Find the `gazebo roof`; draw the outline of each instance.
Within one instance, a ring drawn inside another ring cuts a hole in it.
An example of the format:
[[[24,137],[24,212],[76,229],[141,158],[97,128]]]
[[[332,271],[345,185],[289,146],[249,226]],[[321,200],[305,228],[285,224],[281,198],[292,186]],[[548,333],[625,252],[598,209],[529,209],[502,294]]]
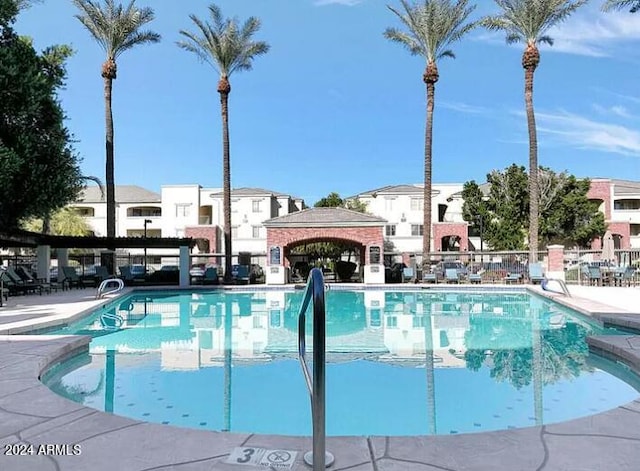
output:
[[[265,227],[351,227],[384,226],[387,222],[385,219],[368,214],[342,208],[317,207],[307,209],[271,219],[264,222]]]

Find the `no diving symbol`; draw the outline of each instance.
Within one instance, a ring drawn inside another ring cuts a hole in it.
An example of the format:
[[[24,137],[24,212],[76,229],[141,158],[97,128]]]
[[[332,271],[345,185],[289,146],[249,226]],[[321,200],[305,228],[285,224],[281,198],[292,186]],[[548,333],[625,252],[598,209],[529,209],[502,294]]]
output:
[[[276,464],[283,464],[289,462],[291,459],[291,455],[289,452],[282,450],[277,450],[272,452],[267,456],[267,460],[271,463]]]

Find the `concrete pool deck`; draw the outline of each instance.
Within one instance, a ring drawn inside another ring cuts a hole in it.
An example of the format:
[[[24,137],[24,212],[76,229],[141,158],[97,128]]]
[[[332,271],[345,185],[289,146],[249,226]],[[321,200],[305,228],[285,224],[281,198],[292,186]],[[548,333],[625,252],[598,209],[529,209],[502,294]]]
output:
[[[252,447],[287,450],[298,452],[292,470],[310,470],[302,461],[302,454],[311,448],[311,438],[214,432],[147,423],[94,410],[56,395],[39,381],[40,375],[50,366],[78,353],[86,352],[90,338],[81,336],[0,335],[0,471],[47,470],[124,470],[251,470],[251,466],[226,463],[234,447]],[[429,470],[481,471],[496,470],[637,471],[640,467],[640,398],[626,405],[595,415],[562,423],[504,431],[444,436],[380,437],[329,437],[326,448],[335,455],[335,464],[329,469],[362,471]],[[94,291],[85,289],[40,296],[10,298],[10,304],[0,308],[0,333],[21,332],[43,321],[49,325],[75,318],[105,301],[93,299]],[[556,300],[609,323],[640,329],[640,299],[640,288],[592,288],[571,286],[572,299],[554,295]],[[623,359],[635,372],[640,372],[640,336],[604,336],[588,339],[592,348],[605,356]],[[8,451],[24,452],[23,456],[8,456]],[[42,445],[58,445],[58,449],[41,447]]]

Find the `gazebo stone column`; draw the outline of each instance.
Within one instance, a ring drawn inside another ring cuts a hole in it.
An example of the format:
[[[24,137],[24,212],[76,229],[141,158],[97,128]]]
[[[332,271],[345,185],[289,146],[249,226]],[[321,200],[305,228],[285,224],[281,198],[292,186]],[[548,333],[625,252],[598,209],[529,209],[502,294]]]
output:
[[[190,277],[189,273],[190,263],[190,246],[180,246],[179,251],[179,268],[180,272],[179,279],[179,287],[188,287],[190,283]]]
[[[68,249],[66,248],[57,248],[57,263],[58,271],[57,282],[60,283],[64,282],[65,277],[63,272],[62,267],[66,267],[69,266]],[[65,286],[62,283],[61,286]]]
[[[37,279],[44,280],[48,283],[50,282],[50,273],[51,251],[51,247],[48,245],[38,245],[37,248]]]
[[[548,251],[548,255],[546,277],[551,278],[559,279],[565,282],[564,261],[564,245],[551,245],[547,247]]]

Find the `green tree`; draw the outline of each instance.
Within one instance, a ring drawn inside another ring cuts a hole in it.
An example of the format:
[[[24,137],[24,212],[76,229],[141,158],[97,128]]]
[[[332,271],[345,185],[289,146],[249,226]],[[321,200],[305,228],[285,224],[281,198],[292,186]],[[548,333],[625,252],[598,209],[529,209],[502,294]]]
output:
[[[60,209],[53,213],[50,219],[50,233],[54,235],[77,236],[85,236],[90,234],[92,230],[86,219],[79,215],[73,208],[66,207]],[[23,225],[24,229],[34,232],[40,232],[43,226],[43,220],[38,218],[27,220]]]
[[[340,197],[338,193],[334,192],[330,192],[328,196],[322,198],[314,204],[314,207],[344,207],[344,200]]]
[[[630,8],[630,12],[633,13],[640,11],[640,0],[607,0],[603,7],[603,11],[620,10]]]
[[[114,170],[114,132],[112,108],[112,95],[113,81],[117,76],[117,65],[116,61],[121,54],[135,46],[150,43],[157,43],[160,39],[160,35],[151,31],[143,31],[142,28],[154,19],[154,11],[149,7],[141,8],[136,7],[135,0],[131,1],[126,8],[112,0],[71,0],[80,12],[76,17],[106,53],[106,59],[102,66],[101,75],[104,80],[105,120],[106,135],[105,146],[106,154],[105,173],[107,204],[107,237],[116,237],[116,216]]]
[[[494,0],[502,11],[499,15],[485,17],[480,23],[490,30],[503,31],[506,35],[507,44],[521,42],[525,44],[525,50],[522,57],[522,63],[525,73],[525,102],[529,139],[529,260],[535,263],[538,259],[539,227],[538,161],[537,133],[533,103],[533,91],[534,73],[540,62],[538,44],[543,43],[553,46],[553,40],[547,33],[550,28],[556,26],[570,16],[574,11],[587,2],[587,0]]]
[[[412,55],[420,55],[427,61],[423,78],[426,88],[427,101],[425,135],[424,169],[423,258],[426,264],[431,247],[432,155],[432,137],[435,94],[435,85],[439,78],[437,61],[446,57],[455,58],[454,54],[448,47],[461,39],[477,25],[467,19],[476,7],[468,5],[468,0],[426,0],[411,5],[405,0],[400,0],[404,12],[388,7],[400,20],[404,26],[405,32],[395,28],[388,28],[384,33],[385,37],[406,47]]]
[[[493,171],[487,175],[489,188],[487,201],[475,181],[465,182],[463,189],[463,219],[477,227],[479,215],[482,215],[484,224],[483,231],[484,239],[494,250],[523,250],[527,232],[529,209],[528,186],[528,178],[524,167],[513,164],[503,171]],[[602,236],[606,229],[603,213],[599,212],[597,203],[589,200],[588,195],[590,184],[589,179],[579,180],[565,172],[557,174],[548,168],[540,167],[538,180],[540,232],[541,241],[545,246],[554,243],[561,243],[567,246],[587,247],[594,238]]]
[[[12,27],[19,9],[16,0],[0,0],[0,104],[0,198],[0,227],[10,230],[18,227],[20,221],[26,218],[42,216],[74,200],[82,186],[78,164],[79,160],[71,145],[71,135],[64,125],[64,113],[57,99],[57,90],[62,86],[66,72],[63,60],[53,62],[50,57],[63,55],[68,46],[53,46],[38,55],[28,38],[19,37]]]
[[[212,23],[204,22],[192,14],[190,18],[199,30],[195,33],[183,30],[179,33],[187,39],[177,43],[179,47],[195,54],[199,59],[213,67],[219,74],[217,90],[220,95],[223,143],[223,195],[225,267],[224,276],[225,282],[231,282],[232,254],[231,221],[231,184],[229,128],[228,117],[228,100],[231,89],[229,78],[236,71],[251,70],[253,61],[256,57],[268,53],[269,45],[265,42],[252,40],[253,36],[259,31],[261,24],[259,19],[255,17],[249,17],[241,27],[236,18],[223,18],[221,10],[213,3],[208,7]]]

